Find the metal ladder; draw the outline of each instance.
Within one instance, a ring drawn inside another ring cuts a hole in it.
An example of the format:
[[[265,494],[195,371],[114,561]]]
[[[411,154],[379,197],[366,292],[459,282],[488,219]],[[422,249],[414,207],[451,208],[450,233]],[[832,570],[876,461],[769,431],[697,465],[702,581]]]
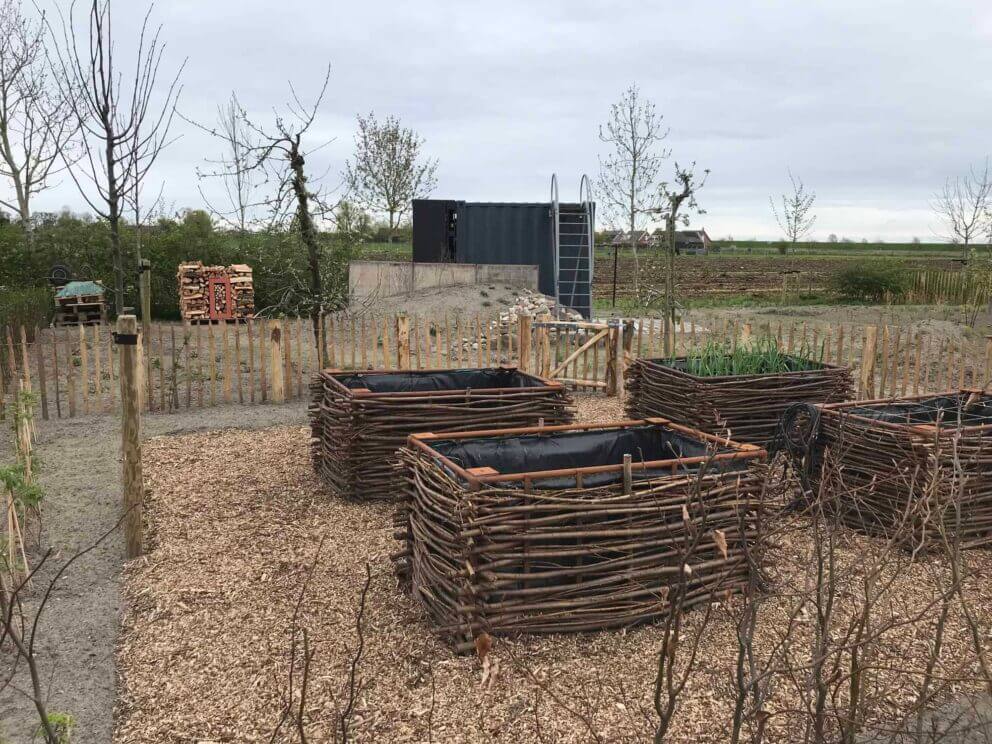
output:
[[[553,174],[551,184],[552,237],[555,265],[555,299],[558,304],[578,311],[587,319],[591,317],[591,287],[594,265],[594,203],[592,197],[590,181],[585,174],[581,177],[578,203],[559,203],[557,177]]]

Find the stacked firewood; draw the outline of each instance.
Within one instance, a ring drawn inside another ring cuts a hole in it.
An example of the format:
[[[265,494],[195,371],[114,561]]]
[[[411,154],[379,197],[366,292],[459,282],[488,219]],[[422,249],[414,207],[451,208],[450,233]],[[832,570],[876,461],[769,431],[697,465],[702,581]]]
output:
[[[206,266],[200,261],[180,263],[177,273],[180,311],[183,319],[194,321],[226,317],[230,307],[230,317],[238,319],[251,317],[254,312],[254,299],[252,270],[248,265],[216,266]],[[231,297],[226,297],[226,287],[219,285],[222,289],[215,294],[214,307],[210,308],[209,283],[212,278],[230,280]]]
[[[478,634],[505,635],[596,631],[660,620],[676,606],[686,609],[742,590],[763,545],[757,515],[764,467],[736,461],[725,469],[712,465],[700,476],[698,464],[632,483],[628,493],[622,484],[554,490],[528,489],[497,483],[474,489],[420,448],[408,446],[399,451],[407,482],[406,496],[395,519],[402,548],[392,557],[401,583],[424,608],[441,635],[458,651],[470,651]],[[764,450],[755,450],[754,463],[764,457]]]
[[[254,295],[252,270],[250,266],[242,264],[234,264],[227,268],[231,283],[234,306],[233,311],[235,318],[249,318],[254,312]]]
[[[314,377],[311,387],[310,415],[312,436],[311,442],[313,466],[335,493],[344,497],[366,500],[398,500],[402,494],[402,480],[397,469],[396,453],[409,434],[427,431],[465,431],[490,428],[532,426],[543,420],[547,425],[570,423],[573,417],[572,399],[560,383],[543,382],[540,386],[482,390],[473,389],[380,393],[346,387],[338,378],[349,378],[353,374],[324,370]],[[377,371],[368,374],[410,375],[410,373]]]
[[[821,503],[845,525],[862,533],[894,540],[910,550],[984,547],[992,545],[992,474],[988,468],[992,458],[992,398],[965,391],[872,402],[820,406],[820,423],[812,485]],[[968,401],[978,402],[969,412]]]
[[[695,376],[679,369],[680,360],[638,359],[631,363],[626,372],[627,397],[626,410],[631,419],[662,417],[709,433],[727,436],[735,441],[765,445],[774,437],[781,416],[792,403],[828,403],[849,400],[852,389],[852,380],[849,368],[823,364],[815,365],[813,369],[767,374],[732,376]]]

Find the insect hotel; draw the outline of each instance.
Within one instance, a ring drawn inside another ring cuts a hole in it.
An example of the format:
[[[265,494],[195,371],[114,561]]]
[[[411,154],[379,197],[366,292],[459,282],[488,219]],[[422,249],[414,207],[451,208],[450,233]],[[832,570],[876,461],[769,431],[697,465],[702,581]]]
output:
[[[964,549],[992,545],[992,429],[992,397],[980,390],[962,390],[953,392],[819,406],[818,465],[814,472],[816,489],[827,505],[848,527],[872,535],[896,539],[910,549],[947,547],[955,542]],[[820,484],[823,478],[840,479],[839,483]]]
[[[188,322],[210,322],[246,320],[254,315],[254,299],[252,269],[248,265],[239,264],[228,266],[204,266],[201,261],[180,263],[177,274],[179,300],[181,317]]]
[[[682,591],[678,607],[687,608],[746,585],[761,478],[752,466],[766,459],[766,451],[658,419],[650,421],[535,427],[506,430],[411,435],[400,456],[408,483],[397,520],[403,548],[393,559],[402,583],[423,606],[440,632],[459,651],[469,650],[479,633],[499,634],[579,632],[626,626],[658,619],[671,611],[673,587]]]
[[[396,467],[396,452],[410,433],[426,431],[461,431],[498,426],[519,427],[540,423],[559,424],[573,421],[572,400],[562,383],[524,373],[513,367],[472,369],[348,372],[327,369],[316,375],[311,386],[312,459],[316,470],[337,494],[358,499],[399,499],[403,484]]]
[[[662,417],[706,432],[728,436],[736,441],[766,445],[775,434],[781,415],[794,403],[828,403],[848,400],[853,387],[849,368],[784,355],[778,358],[778,369],[745,374],[711,374],[687,357],[668,359],[637,359],[628,366],[626,379],[627,389],[626,412],[632,418]]]

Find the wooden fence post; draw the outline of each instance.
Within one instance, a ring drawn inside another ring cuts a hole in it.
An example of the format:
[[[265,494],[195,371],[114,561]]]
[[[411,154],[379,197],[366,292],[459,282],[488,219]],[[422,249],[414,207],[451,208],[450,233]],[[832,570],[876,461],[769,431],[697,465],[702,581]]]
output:
[[[58,348],[57,327],[51,327],[51,336],[53,376],[56,414],[57,418],[62,418],[60,384],[60,373],[58,361]],[[0,404],[0,412],[2,412],[2,404]],[[0,369],[0,376],[2,376],[2,369]]]
[[[77,325],[78,331],[78,338],[80,349],[80,379],[84,414],[90,414],[89,395],[89,358],[87,342],[84,325],[81,323]]]
[[[410,341],[409,318],[405,315],[396,315],[396,336],[397,370],[410,370]]]
[[[531,343],[531,316],[526,314],[522,314],[518,316],[518,337],[519,357],[518,366],[519,370],[525,373],[529,371],[530,365]]]
[[[126,558],[130,559],[140,556],[142,552],[142,515],[143,485],[140,429],[140,401],[137,351],[138,335],[137,318],[133,315],[122,315],[117,319],[118,343],[120,358],[123,463],[122,478]]]
[[[551,370],[550,328],[546,325],[551,321],[552,317],[549,313],[544,313],[537,317],[541,324],[538,329],[539,357],[539,375],[543,377],[549,377]]]
[[[278,320],[272,324],[270,336],[271,362],[271,384],[272,400],[277,403],[285,402],[284,362],[282,348],[282,332]]]
[[[631,348],[633,336],[633,325],[621,319],[618,331],[617,346],[615,351],[616,363],[615,361],[616,372],[615,394],[620,397],[623,397],[625,390],[625,380],[624,378],[628,354]],[[674,343],[672,347],[674,349]]]
[[[618,381],[619,357],[622,353],[622,334],[615,320],[611,320],[607,337],[606,352],[606,380],[605,395],[612,397],[618,395]]]
[[[49,420],[48,405],[48,399],[46,385],[47,381],[44,360],[44,353],[42,348],[40,328],[35,326],[34,333],[37,371],[42,415],[43,420]]]
[[[22,323],[20,326],[21,358],[22,372],[26,391],[31,392],[32,388],[30,372],[29,354],[27,347],[27,336],[25,327]]]
[[[325,331],[325,317],[322,311],[319,315],[317,346],[317,354],[318,358],[317,363],[319,372],[327,367],[326,360]]]
[[[862,397],[873,398],[875,389],[874,380],[876,359],[877,331],[876,326],[866,326],[864,345],[862,351],[860,382],[860,393]]]
[[[141,322],[142,336],[147,339],[150,335],[151,327],[151,264],[150,260],[142,258],[139,262],[138,270],[139,272],[139,282],[141,313]]]

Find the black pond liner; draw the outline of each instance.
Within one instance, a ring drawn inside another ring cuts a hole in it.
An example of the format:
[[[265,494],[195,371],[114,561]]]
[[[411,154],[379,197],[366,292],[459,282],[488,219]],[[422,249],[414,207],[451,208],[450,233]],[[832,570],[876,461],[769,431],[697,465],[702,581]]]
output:
[[[941,395],[919,400],[875,404],[841,409],[841,415],[854,415],[894,424],[935,424],[940,423],[947,426],[976,426],[992,424],[992,396],[982,396],[965,410],[963,407],[970,394],[965,393],[956,395]]]
[[[365,388],[374,393],[421,392],[438,392],[476,389],[513,388],[518,389],[540,387],[547,387],[546,383],[540,379],[513,369],[456,369],[440,371],[416,371],[389,373],[359,373],[335,374],[333,378],[349,389]]]
[[[736,452],[734,448],[716,447],[659,425],[643,425],[616,429],[484,437],[466,439],[425,441],[429,447],[463,468],[492,467],[502,475],[622,464],[624,454],[631,454],[633,463],[696,457]],[[583,487],[599,487],[623,482],[622,470],[583,474]],[[532,487],[549,490],[559,490],[576,487],[575,476],[562,476],[532,480]],[[709,461],[706,473],[719,473],[747,469],[748,461],[743,459]],[[632,474],[634,481],[673,476],[671,466],[660,469],[633,469]],[[508,480],[491,484],[501,488],[524,488],[523,480]],[[679,473],[697,473],[701,464],[679,465]]]
[[[787,355],[783,356],[787,363],[787,370],[760,371],[743,374],[721,375],[731,377],[745,377],[782,374],[786,373],[826,369],[827,365],[822,363]],[[687,374],[694,374],[689,372],[689,359],[685,357],[676,358],[658,358],[645,360],[650,363],[671,368]],[[715,375],[697,375],[704,379]],[[725,355],[728,359],[731,355]]]

